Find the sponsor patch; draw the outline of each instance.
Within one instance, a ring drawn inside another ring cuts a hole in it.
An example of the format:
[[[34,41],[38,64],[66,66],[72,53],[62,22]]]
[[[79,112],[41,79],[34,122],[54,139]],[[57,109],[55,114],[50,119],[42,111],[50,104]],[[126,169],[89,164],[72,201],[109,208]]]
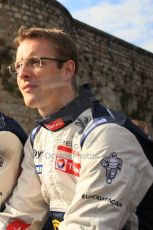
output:
[[[42,151],[39,151],[35,149],[33,151],[33,155],[34,157],[39,159],[42,155],[44,153],[43,149]]]
[[[123,161],[119,158],[118,158],[116,153],[114,152],[108,157],[104,157],[106,158],[102,159],[101,163],[102,165],[106,170],[106,182],[109,184],[111,184],[113,179],[115,178],[118,172],[118,169],[120,172],[122,167]]]
[[[79,135],[80,134],[82,134],[87,125],[91,119],[91,117],[84,117],[83,119],[79,118],[78,117],[75,123],[76,126],[80,127]]]
[[[122,207],[122,203],[111,198],[110,198],[103,196],[99,195],[95,195],[83,194],[82,197],[82,199],[95,199],[101,201],[105,201],[114,206],[121,207]]]
[[[79,147],[80,146],[76,143],[72,143],[72,141],[66,140],[61,140],[60,144],[63,145],[70,147],[74,149],[78,149]]]
[[[3,157],[0,157],[0,167],[2,167],[4,163],[4,161]]]
[[[52,222],[54,230],[58,230],[59,225],[61,221],[60,221],[56,219],[55,219],[53,220],[52,221]]]
[[[57,169],[66,173],[72,174],[76,176],[80,176],[80,168],[81,168],[79,163],[75,163],[73,160],[65,158],[59,157],[61,156],[56,156],[55,167],[55,169]]]
[[[51,211],[49,216],[43,228],[45,230],[51,230],[55,229],[53,230],[58,230],[59,225],[62,220],[63,222],[64,212],[52,211]]]
[[[31,224],[28,224],[18,219],[13,221],[7,225],[6,230],[24,230],[28,228]]]
[[[42,169],[43,165],[35,165],[36,173],[38,174],[42,174]]]
[[[72,148],[67,146],[59,145],[58,147],[57,145],[57,150],[63,151],[71,154],[75,154],[75,155],[79,156],[79,152]]]
[[[47,124],[45,124],[45,127],[50,130],[53,131],[55,131],[59,129],[64,126],[65,126],[65,125],[64,121],[60,118],[59,118],[55,120],[54,121]]]
[[[59,169],[63,171],[66,171],[67,166],[67,162],[68,160],[64,158],[58,157],[56,159],[56,169]]]

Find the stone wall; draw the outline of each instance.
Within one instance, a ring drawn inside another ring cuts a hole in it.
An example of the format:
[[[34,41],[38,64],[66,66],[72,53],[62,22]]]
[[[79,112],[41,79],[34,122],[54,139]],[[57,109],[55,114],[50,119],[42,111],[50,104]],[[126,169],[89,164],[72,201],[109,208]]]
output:
[[[5,67],[12,61],[14,50],[11,45],[13,40],[17,33],[18,29],[21,25],[47,27],[55,27],[62,28],[70,33],[76,41],[80,55],[80,70],[78,76],[78,84],[82,84],[86,82],[90,82],[98,98],[106,105],[123,111],[133,118],[137,118],[146,121],[149,126],[151,133],[153,133],[153,64],[153,54],[99,30],[89,26],[73,18],[67,10],[61,4],[54,0],[0,0],[0,60],[2,65],[0,77],[0,110],[5,113],[13,117],[21,123],[28,132],[34,125],[34,119],[38,116],[37,112],[25,108],[23,101],[12,82],[9,77]]]

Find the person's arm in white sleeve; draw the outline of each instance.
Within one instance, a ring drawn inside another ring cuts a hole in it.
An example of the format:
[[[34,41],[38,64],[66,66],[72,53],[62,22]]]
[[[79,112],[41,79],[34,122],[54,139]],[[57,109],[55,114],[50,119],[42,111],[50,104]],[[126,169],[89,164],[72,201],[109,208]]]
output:
[[[6,204],[6,207],[3,213],[0,213],[0,229],[3,230],[9,229],[8,224],[9,223],[17,222],[18,227],[20,227],[20,223],[21,221],[21,225],[35,223],[40,223],[37,225],[41,228],[41,224],[43,224],[48,211],[48,206],[45,202],[41,192],[41,183],[39,178],[35,171],[35,167],[33,157],[32,146],[31,148],[30,138],[28,138],[27,142],[26,142],[24,150],[25,154],[22,164],[22,172],[18,180],[18,183],[11,197]]]
[[[148,161],[141,147],[132,133],[130,133],[127,129],[115,124],[106,124],[96,128],[89,134],[84,143],[81,155],[81,169],[79,181],[78,181],[75,194],[71,204],[65,214],[64,219],[59,226],[59,230],[70,230],[74,229],[81,230],[121,230],[127,220],[134,212],[153,181],[153,174],[152,167]]]
[[[16,184],[20,169],[20,165],[21,159],[23,154],[22,153],[23,148],[22,144],[19,139],[14,133],[7,131],[0,131],[0,210],[3,210],[5,203],[6,200],[8,199],[12,192]]]

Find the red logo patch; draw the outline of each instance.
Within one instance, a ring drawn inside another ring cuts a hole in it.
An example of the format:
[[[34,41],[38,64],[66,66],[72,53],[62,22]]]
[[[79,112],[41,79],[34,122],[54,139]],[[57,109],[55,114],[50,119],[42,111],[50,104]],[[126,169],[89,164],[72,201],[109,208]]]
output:
[[[80,167],[81,169],[80,163],[75,163],[73,160],[60,157],[61,156],[56,156],[55,167],[55,169],[57,169],[66,173],[72,174],[76,176],[80,176]]]
[[[57,148],[57,150],[60,150],[71,154],[75,154],[75,155],[79,156],[79,152],[75,150],[70,147],[59,145]]]
[[[66,171],[67,159],[62,158],[58,157],[56,159],[56,168],[63,171]]]
[[[60,118],[58,119],[57,119],[54,121],[50,123],[46,124],[45,123],[46,128],[52,131],[58,130],[59,129],[65,125],[64,121]]]
[[[32,224],[28,224],[18,219],[17,219],[13,221],[7,226],[6,230],[25,230]]]

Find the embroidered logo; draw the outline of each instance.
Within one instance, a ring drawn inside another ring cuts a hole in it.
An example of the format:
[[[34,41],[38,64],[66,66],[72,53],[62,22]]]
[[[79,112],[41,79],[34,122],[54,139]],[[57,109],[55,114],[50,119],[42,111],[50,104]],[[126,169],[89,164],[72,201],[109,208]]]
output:
[[[42,174],[42,169],[43,165],[35,165],[36,173],[38,174]]]
[[[33,156],[38,159],[43,155],[44,151],[42,149],[41,151],[34,149],[33,152]]]
[[[93,194],[94,195],[87,194],[83,194],[82,197],[82,199],[95,199],[99,201],[103,201],[107,202],[112,205],[114,206],[121,207],[122,207],[122,203],[118,201],[115,200],[115,199],[104,196]]]
[[[80,131],[77,133],[82,134],[87,125],[91,119],[90,117],[84,117],[83,119],[77,118],[76,123],[75,121],[75,125],[80,127]]]
[[[69,154],[73,154],[79,156],[79,152],[74,149],[73,148],[62,145],[58,145],[60,146],[57,146],[57,150],[59,150],[65,152]]]
[[[52,220],[52,225],[53,223],[54,230],[58,230],[59,225],[61,221],[60,221],[56,219]]]
[[[106,168],[106,182],[109,184],[111,184],[113,179],[116,177],[118,170],[121,171],[122,166],[123,162],[120,158],[118,158],[116,153],[114,151],[109,157],[105,157],[101,162],[102,166]]]
[[[28,224],[18,219],[13,220],[11,223],[10,223],[7,225],[6,230],[19,230],[26,229],[32,224]]]
[[[59,156],[56,156],[55,167],[55,169],[57,169],[63,172],[70,174],[72,174],[79,177],[80,175],[80,167],[81,169],[80,163],[76,163],[72,160],[71,159],[63,158]]]
[[[62,170],[62,171],[66,171],[67,159],[62,158],[58,157],[56,159],[56,168]]]
[[[46,128],[52,131],[55,131],[59,129],[65,125],[64,121],[60,118],[58,119],[57,119],[50,123],[46,124],[45,123]]]

